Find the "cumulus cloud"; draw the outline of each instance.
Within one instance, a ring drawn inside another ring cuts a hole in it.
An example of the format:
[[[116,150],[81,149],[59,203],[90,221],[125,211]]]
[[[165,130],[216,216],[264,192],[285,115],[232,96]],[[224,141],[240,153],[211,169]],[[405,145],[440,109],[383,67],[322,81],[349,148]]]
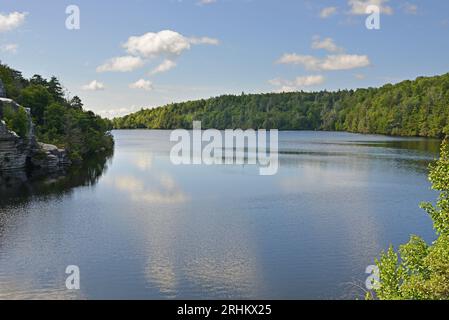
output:
[[[321,39],[319,36],[315,36],[312,45],[312,49],[322,49],[335,54],[330,54],[322,58],[309,55],[304,55],[293,53],[287,53],[281,56],[276,62],[278,64],[299,65],[303,67],[307,70],[316,71],[330,71],[347,70],[366,67],[371,65],[370,58],[366,55],[360,55],[343,53],[344,49],[336,45],[332,38]]]
[[[277,62],[279,64],[285,64],[302,65],[305,69],[309,70],[320,71],[327,71],[348,70],[358,68],[366,67],[371,64],[368,56],[364,55],[353,55],[345,54],[333,55],[329,55],[325,58],[321,59],[316,57],[305,55],[299,55],[294,53],[292,54],[286,54],[281,57]]]
[[[216,39],[207,37],[195,38],[189,38],[184,36],[177,32],[170,30],[164,30],[156,33],[150,32],[143,35],[130,37],[126,43],[123,46],[130,54],[142,56],[147,58],[151,58],[159,56],[178,56],[185,51],[190,49],[191,45],[202,44],[216,45],[220,42]]]
[[[129,72],[141,67],[146,63],[140,57],[130,56],[121,56],[123,57],[118,57],[110,59],[102,65],[97,68],[97,72]]]
[[[323,49],[330,52],[342,52],[345,50],[342,48],[337,46],[332,38],[319,39],[321,38],[319,37],[314,37],[313,43],[312,44],[312,48],[315,49]]]
[[[165,59],[163,62],[150,72],[151,75],[166,72],[172,69],[177,66],[176,62],[173,61],[168,59]]]
[[[1,14],[0,12],[0,32],[5,32],[10,31],[17,28],[24,23],[27,13],[13,12],[9,14]]]
[[[291,92],[300,90],[306,87],[321,85],[325,82],[325,77],[320,75],[312,75],[308,76],[298,77],[292,81],[279,78],[274,79],[269,81],[270,84],[280,87],[277,91],[280,92]]]
[[[140,36],[135,36],[129,37],[127,41],[122,45],[128,54],[128,56],[120,57],[111,59],[101,66],[97,68],[97,72],[114,71],[122,71],[120,72],[132,71],[141,67],[150,59],[161,57],[165,59],[163,63],[156,68],[153,73],[165,72],[176,66],[175,59],[184,52],[191,49],[192,45],[198,45],[202,44],[209,45],[219,45],[219,40],[208,37],[186,37],[179,33],[171,30],[165,30],[158,32],[149,32]]]
[[[153,89],[153,85],[151,81],[142,79],[141,79],[133,83],[128,86],[132,89],[141,89],[146,91],[150,91]]]
[[[391,7],[386,4],[390,1],[388,0],[348,0],[348,5],[350,8],[349,14],[356,15],[367,15],[366,10],[368,6],[373,5],[378,6],[383,14],[387,14],[389,15],[393,14],[393,10],[392,7]]]
[[[295,53],[287,53],[289,54],[285,54],[275,63],[280,64],[286,64],[301,65],[305,67],[306,69],[311,70],[319,70],[321,61],[320,59],[313,56],[307,55],[299,55]]]
[[[82,86],[82,90],[91,91],[100,91],[105,89],[105,87],[103,83],[96,81],[98,80],[93,80],[93,81],[86,85]]]
[[[370,65],[370,61],[367,55],[353,55],[343,54],[341,55],[331,55],[323,60],[320,66],[322,70],[334,71],[341,70],[347,70],[366,67]]]
[[[320,13],[320,17],[324,19],[336,14],[338,10],[337,7],[325,7],[327,8],[323,8]]]
[[[177,32],[169,30],[164,30],[156,33],[150,32],[143,35],[130,37],[126,43],[122,46],[131,54],[138,55],[149,58],[155,57],[161,55],[172,55],[179,56],[182,52],[191,48],[191,44],[188,38],[185,37]]]
[[[14,54],[17,53],[18,47],[18,45],[16,44],[5,44],[0,47],[0,51],[6,53],[10,53]]]

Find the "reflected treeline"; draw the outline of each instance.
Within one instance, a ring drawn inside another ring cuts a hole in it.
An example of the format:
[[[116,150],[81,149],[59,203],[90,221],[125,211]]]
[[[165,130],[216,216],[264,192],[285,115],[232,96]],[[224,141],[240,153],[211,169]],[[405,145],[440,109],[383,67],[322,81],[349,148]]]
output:
[[[113,150],[105,154],[96,155],[84,160],[81,165],[59,170],[54,172],[38,171],[16,170],[14,171],[0,172],[0,207],[7,205],[25,202],[32,197],[60,196],[71,192],[74,188],[82,186],[91,186],[95,185],[106,171],[113,156]]]
[[[404,140],[384,141],[374,141],[370,142],[356,143],[360,146],[371,147],[378,147],[387,148],[402,149],[411,150],[428,153],[435,156],[436,159],[439,154],[442,140],[436,139],[409,139],[405,138]]]
[[[391,168],[409,170],[421,174],[427,174],[429,169],[429,164],[439,157],[439,153],[441,140],[435,139],[400,139],[402,140],[384,141],[370,141],[356,142],[358,141],[344,143],[338,142],[311,143],[314,148],[307,148],[301,149],[301,146],[285,148],[281,147],[279,153],[279,159],[281,167],[299,167],[305,163],[328,166],[330,156],[335,161],[341,162],[350,167],[355,166],[359,167],[363,165],[367,166],[374,161],[378,160],[389,164]],[[332,146],[338,146],[334,149]]]

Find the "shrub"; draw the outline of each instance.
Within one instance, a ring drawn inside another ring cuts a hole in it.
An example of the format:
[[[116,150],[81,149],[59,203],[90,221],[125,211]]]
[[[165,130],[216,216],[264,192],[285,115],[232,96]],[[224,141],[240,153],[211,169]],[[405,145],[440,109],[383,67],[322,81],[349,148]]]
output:
[[[7,105],[3,107],[3,119],[9,129],[17,133],[21,137],[25,137],[28,135],[29,125],[29,120],[28,115],[26,111],[23,107],[19,107],[16,111],[11,106]]]

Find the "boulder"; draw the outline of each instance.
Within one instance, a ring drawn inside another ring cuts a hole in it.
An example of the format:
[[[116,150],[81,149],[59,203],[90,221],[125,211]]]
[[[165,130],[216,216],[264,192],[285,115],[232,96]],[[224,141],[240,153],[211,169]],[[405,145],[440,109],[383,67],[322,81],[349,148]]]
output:
[[[38,143],[39,148],[30,158],[32,166],[35,167],[50,170],[54,170],[72,164],[65,149],[61,149],[53,145],[41,143]]]

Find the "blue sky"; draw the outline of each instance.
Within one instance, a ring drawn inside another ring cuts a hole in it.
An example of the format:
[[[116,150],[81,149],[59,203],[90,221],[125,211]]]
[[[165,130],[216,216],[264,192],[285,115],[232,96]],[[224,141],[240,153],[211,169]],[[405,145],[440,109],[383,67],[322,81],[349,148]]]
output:
[[[27,78],[37,73],[48,77],[55,74],[72,95],[80,95],[88,109],[109,117],[172,102],[230,94],[300,90],[339,89],[376,86],[424,75],[434,75],[449,72],[449,2],[440,0],[239,0],[129,0],[125,1],[85,0],[73,1],[57,0],[2,0],[0,7],[0,61],[22,71]],[[378,5],[381,10],[380,30],[368,30],[365,25],[366,15],[363,9],[369,4]],[[75,4],[80,8],[80,30],[66,29],[66,7]]]

